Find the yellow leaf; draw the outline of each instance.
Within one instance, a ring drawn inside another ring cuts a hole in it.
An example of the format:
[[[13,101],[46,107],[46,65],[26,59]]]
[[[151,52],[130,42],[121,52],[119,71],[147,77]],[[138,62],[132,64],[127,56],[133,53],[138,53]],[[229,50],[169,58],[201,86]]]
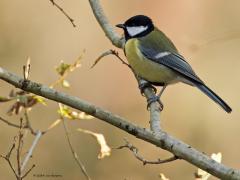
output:
[[[111,154],[111,149],[107,144],[105,138],[103,134],[95,133],[91,131],[82,129],[81,130],[80,128],[76,130],[90,135],[91,135],[95,138],[96,138],[97,141],[100,146],[100,153],[98,155],[98,159],[102,159],[107,156],[110,156]]]
[[[170,179],[166,177],[163,173],[160,173],[159,176],[161,180],[170,180]]]
[[[88,119],[93,119],[94,117],[85,113],[86,112],[82,112],[78,113],[78,118],[81,119],[90,120]]]
[[[66,88],[69,88],[70,87],[70,83],[66,80],[63,80],[62,82],[62,86]]]
[[[40,96],[33,95],[33,99],[34,99],[39,103],[43,105],[46,105],[46,102],[44,98]]]

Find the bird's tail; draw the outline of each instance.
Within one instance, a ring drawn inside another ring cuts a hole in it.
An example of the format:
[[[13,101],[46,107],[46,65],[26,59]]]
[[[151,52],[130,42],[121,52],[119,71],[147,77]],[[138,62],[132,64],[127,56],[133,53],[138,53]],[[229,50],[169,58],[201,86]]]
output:
[[[223,100],[215,93],[209,88],[206,85],[202,84],[195,84],[196,86],[197,87],[205,94],[214,101],[222,107],[226,112],[230,113],[232,110],[228,104],[223,101],[225,100]]]

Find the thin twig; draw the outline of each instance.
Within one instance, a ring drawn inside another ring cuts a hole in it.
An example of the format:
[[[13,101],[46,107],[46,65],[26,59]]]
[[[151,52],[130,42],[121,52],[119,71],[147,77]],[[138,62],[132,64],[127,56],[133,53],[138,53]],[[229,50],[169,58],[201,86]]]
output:
[[[151,161],[146,159],[138,153],[138,148],[136,147],[128,141],[129,140],[124,139],[125,143],[125,145],[120,146],[116,148],[113,149],[120,149],[127,148],[131,151],[132,151],[135,157],[143,163],[143,165],[150,164],[161,164],[171,162],[176,160],[179,159],[177,156],[173,156],[169,158],[161,160],[162,159],[159,159]]]
[[[31,125],[29,121],[29,119],[30,118],[26,117],[26,113],[25,115],[26,123],[27,124],[23,125],[22,129],[30,129],[28,130],[32,133],[30,134],[36,135],[37,134],[35,130],[31,127]],[[2,121],[2,122],[7,124],[8,125],[16,128],[20,128],[20,125],[12,123],[5,119],[1,117],[0,116],[0,121]],[[41,133],[44,134],[45,134],[45,132]]]
[[[18,137],[17,150],[17,167],[18,177],[21,177],[21,153],[22,141],[23,143],[22,139],[23,137],[22,130],[22,125],[23,127],[22,123],[23,125],[22,119],[20,119],[20,125]]]
[[[36,136],[37,134],[37,132],[32,128],[29,118],[27,108],[24,108],[25,112],[24,110],[24,114],[26,122],[26,123],[25,127],[29,129],[32,134]]]
[[[12,152],[14,149],[16,145],[15,142],[14,142],[11,148],[7,154],[6,156],[0,155],[0,157],[4,158],[8,163],[11,169],[16,177],[16,179],[19,179],[19,177],[14,168],[13,167],[12,163],[11,163],[10,159]]]
[[[34,150],[42,135],[42,132],[38,130],[34,140],[25,158],[21,166],[21,172],[23,171],[26,165],[33,153],[33,149]]]
[[[36,165],[34,163],[31,168],[28,169],[30,170],[26,171],[26,172],[22,177],[22,179],[26,177],[32,170]]]
[[[67,139],[68,144],[70,148],[72,154],[74,158],[81,170],[87,180],[91,180],[91,179],[87,172],[85,167],[79,158],[77,153],[75,151],[72,144],[69,136],[69,132],[66,125],[65,118],[61,116],[60,117],[60,118],[62,121],[64,129],[65,135]],[[62,108],[60,102],[59,105],[60,111],[61,109]]]
[[[1,121],[5,123],[10,126],[17,128],[19,128],[21,127],[17,124],[12,123],[5,119],[1,117],[0,116],[0,121]],[[25,126],[22,128],[27,128]]]
[[[51,5],[56,6],[56,8],[60,10],[64,15],[71,23],[73,26],[74,27],[76,27],[76,24],[74,23],[74,19],[70,17],[62,7],[55,2],[55,0],[48,0],[53,4]]]

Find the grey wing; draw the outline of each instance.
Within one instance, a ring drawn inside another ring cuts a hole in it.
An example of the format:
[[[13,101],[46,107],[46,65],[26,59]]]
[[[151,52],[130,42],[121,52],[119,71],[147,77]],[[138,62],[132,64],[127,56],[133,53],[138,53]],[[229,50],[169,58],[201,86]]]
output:
[[[141,46],[139,46],[139,48],[142,53],[146,58],[155,62],[163,65],[177,72],[182,76],[185,78],[186,78],[191,81],[194,81],[199,83],[204,84],[202,80],[197,76],[191,67],[184,59],[185,58],[180,55],[179,54],[166,51],[161,51],[163,52],[156,51],[156,49],[148,48]]]

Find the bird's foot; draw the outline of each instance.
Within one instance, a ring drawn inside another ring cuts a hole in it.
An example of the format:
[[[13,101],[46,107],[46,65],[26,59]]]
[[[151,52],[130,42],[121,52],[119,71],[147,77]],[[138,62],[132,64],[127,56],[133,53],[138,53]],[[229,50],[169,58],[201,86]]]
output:
[[[159,95],[155,96],[154,96],[148,99],[147,100],[147,108],[149,111],[150,105],[154,102],[158,102],[160,106],[159,109],[161,111],[162,111],[164,106],[163,105],[163,104],[160,99]]]
[[[157,89],[148,82],[144,82],[140,84],[139,83],[139,88],[142,95],[144,94],[144,90],[147,88],[149,88],[153,89],[153,90],[156,95]]]

